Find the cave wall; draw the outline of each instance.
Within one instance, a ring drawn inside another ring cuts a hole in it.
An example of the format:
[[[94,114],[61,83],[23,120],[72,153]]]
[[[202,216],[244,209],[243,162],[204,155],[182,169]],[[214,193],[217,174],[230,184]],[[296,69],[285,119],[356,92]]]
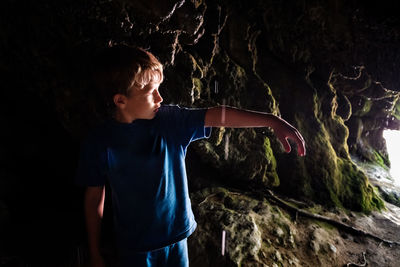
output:
[[[369,211],[384,206],[364,174],[352,161],[350,155],[389,166],[382,130],[387,128],[398,129],[400,114],[398,101],[400,84],[398,73],[400,58],[398,10],[391,1],[371,4],[360,1],[200,1],[126,1],[122,0],[48,1],[17,1],[7,0],[1,10],[1,74],[3,83],[1,120],[3,124],[1,152],[2,156],[0,203],[2,222],[24,220],[34,211],[24,204],[30,201],[46,220],[61,207],[79,215],[80,191],[72,185],[80,139],[90,127],[104,119],[98,94],[91,89],[86,73],[95,51],[120,42],[147,48],[156,55],[165,66],[165,80],[161,87],[164,102],[196,107],[204,107],[224,104],[271,113],[281,116],[298,128],[306,139],[307,157],[299,158],[294,153],[285,154],[269,129],[214,129],[211,139],[193,144],[188,157],[191,192],[215,185],[255,191],[273,187],[286,194],[312,200],[330,206],[338,206],[361,211]]]

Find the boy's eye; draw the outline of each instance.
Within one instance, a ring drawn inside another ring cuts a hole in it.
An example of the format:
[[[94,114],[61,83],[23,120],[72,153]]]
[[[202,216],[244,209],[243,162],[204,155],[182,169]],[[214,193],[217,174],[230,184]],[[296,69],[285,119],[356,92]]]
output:
[[[146,94],[147,95],[153,95],[156,90],[157,89],[151,89],[147,91]]]

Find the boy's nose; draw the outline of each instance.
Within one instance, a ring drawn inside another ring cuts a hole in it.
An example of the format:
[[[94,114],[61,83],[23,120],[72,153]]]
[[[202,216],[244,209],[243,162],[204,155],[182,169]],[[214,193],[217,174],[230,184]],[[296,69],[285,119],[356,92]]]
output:
[[[160,103],[164,100],[163,99],[158,91],[157,90],[156,97],[156,102],[155,100],[156,103]]]

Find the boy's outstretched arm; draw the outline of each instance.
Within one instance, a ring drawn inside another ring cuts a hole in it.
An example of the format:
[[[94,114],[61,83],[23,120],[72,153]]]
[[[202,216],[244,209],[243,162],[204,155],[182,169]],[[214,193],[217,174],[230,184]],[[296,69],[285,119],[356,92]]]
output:
[[[303,157],[306,153],[304,139],[297,129],[284,120],[272,114],[246,110],[243,110],[226,106],[221,106],[208,109],[205,118],[205,127],[220,127],[243,128],[266,127],[271,127],[274,131],[274,133],[283,146],[286,152],[288,153],[292,150],[287,139],[293,140],[297,145],[299,155]]]

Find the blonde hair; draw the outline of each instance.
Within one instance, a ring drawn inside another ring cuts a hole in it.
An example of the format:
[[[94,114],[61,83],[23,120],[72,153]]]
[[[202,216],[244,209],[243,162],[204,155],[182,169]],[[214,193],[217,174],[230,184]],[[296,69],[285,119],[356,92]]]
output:
[[[128,89],[128,93],[134,87],[138,88],[142,88],[148,84],[148,83],[152,82],[161,84],[163,80],[163,71],[161,63],[156,59],[152,54],[146,51],[148,53],[149,53],[149,57],[154,57],[149,63],[144,66],[137,64],[134,71],[134,76],[131,81],[130,85]]]

